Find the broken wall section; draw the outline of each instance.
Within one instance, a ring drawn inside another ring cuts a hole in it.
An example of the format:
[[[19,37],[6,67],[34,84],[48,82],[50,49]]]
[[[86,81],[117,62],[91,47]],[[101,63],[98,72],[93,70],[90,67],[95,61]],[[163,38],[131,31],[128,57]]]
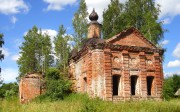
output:
[[[37,73],[32,73],[25,75],[25,77],[22,77],[20,81],[19,89],[20,101],[22,103],[26,103],[38,96],[42,94],[42,92],[43,94],[45,90],[43,86],[43,79],[41,74]]]

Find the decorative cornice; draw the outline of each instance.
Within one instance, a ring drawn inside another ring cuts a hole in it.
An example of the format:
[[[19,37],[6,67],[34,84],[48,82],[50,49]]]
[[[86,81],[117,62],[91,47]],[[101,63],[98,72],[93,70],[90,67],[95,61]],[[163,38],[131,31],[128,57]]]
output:
[[[159,53],[161,56],[164,52],[164,50],[162,49],[156,48],[154,49],[146,47],[131,46],[123,45],[114,45],[110,43],[100,43],[96,44],[97,43],[93,44],[90,44],[84,47],[78,52],[77,53],[74,57],[70,57],[72,58],[70,59],[77,60],[81,57],[88,53],[89,50],[98,49],[108,49],[120,51],[124,50],[131,51],[139,52],[154,53]]]

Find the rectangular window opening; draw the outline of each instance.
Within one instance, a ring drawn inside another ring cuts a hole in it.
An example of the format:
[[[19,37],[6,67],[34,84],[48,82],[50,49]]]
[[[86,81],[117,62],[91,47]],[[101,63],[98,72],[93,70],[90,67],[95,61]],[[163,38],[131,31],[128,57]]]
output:
[[[88,78],[84,77],[84,92],[87,92],[87,79]]]
[[[131,76],[131,95],[136,95],[137,83],[138,76]]]
[[[152,89],[153,81],[154,77],[152,76],[147,76],[147,95],[152,95]]]
[[[118,75],[114,75],[113,78],[113,95],[116,96],[114,95],[119,95],[119,88],[120,80],[120,76]]]

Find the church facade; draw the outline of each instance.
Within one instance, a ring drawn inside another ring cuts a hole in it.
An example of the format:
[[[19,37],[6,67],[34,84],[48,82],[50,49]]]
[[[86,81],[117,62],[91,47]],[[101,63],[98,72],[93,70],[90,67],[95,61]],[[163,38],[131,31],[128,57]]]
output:
[[[101,36],[101,24],[97,23],[98,17],[97,13],[93,10],[89,17],[91,21],[89,25],[88,32],[88,39],[82,43],[84,43],[82,49],[78,52],[73,52],[70,58],[69,65],[69,76],[73,83],[73,90],[79,93],[86,93],[92,97],[98,97],[104,100],[112,101],[145,99],[149,98],[159,100],[161,99],[163,79],[162,56],[164,51],[153,44],[144,37],[138,30],[134,28],[130,28],[123,31],[109,39],[105,40],[100,38]]]

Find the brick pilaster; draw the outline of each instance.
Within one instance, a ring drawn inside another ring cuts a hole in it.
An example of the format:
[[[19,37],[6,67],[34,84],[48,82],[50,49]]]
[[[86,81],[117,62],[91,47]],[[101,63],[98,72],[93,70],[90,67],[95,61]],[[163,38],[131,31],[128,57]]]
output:
[[[130,91],[131,93],[130,84],[130,80],[129,65],[129,55],[128,51],[124,50],[122,51],[123,61],[123,68],[124,66],[122,78],[124,85],[123,89],[124,88],[123,92],[124,91],[123,95],[125,99],[125,100],[130,98]]]
[[[144,98],[148,97],[147,96],[147,81],[146,77],[147,79],[146,68],[146,64],[145,60],[146,62],[145,57],[145,53],[144,52],[140,52],[139,54],[140,60],[140,74],[139,79],[140,77],[140,85],[141,83],[140,88],[140,92],[141,90],[140,95]]]
[[[112,66],[110,49],[105,49],[104,52],[104,70],[105,84],[105,99],[108,100],[112,100],[112,73],[111,75],[112,71],[111,70]]]
[[[92,55],[91,53],[88,53],[87,58],[88,56],[87,61],[87,92],[91,97],[92,95],[92,57],[91,59]]]
[[[163,81],[162,83],[163,80],[162,75],[163,77],[162,69],[162,65],[160,63],[161,60],[160,59],[159,53],[155,53],[154,55],[155,63],[154,61],[155,65],[155,75],[156,89],[157,97],[160,97],[162,93],[162,85]]]
[[[104,60],[104,53],[102,49],[96,49],[92,50],[92,84],[93,96],[95,97],[99,96],[97,97],[100,97],[102,93],[101,90],[102,88],[103,90],[103,84],[99,83],[104,79],[102,77],[104,73],[104,68],[103,64]]]

